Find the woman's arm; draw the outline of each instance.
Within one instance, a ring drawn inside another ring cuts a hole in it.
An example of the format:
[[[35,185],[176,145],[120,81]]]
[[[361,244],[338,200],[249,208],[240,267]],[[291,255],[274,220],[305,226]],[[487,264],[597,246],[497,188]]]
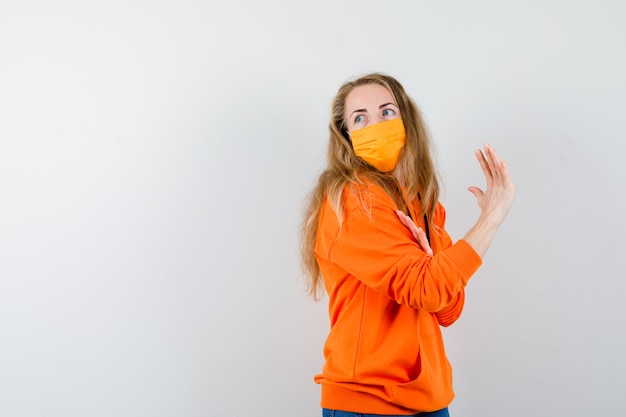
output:
[[[462,287],[452,302],[441,310],[434,313],[438,322],[442,326],[447,327],[453,324],[460,317],[463,310],[465,298],[465,292]],[[430,256],[433,256],[433,252],[426,235],[423,229],[415,224],[410,217],[400,210],[396,211],[396,213],[403,225],[405,225],[411,232],[414,238],[423,251]],[[452,244],[448,236],[444,248],[444,249],[450,246]],[[443,220],[441,225],[443,228]]]
[[[477,149],[476,155],[487,180],[487,189],[485,193],[477,187],[469,187],[469,189],[476,197],[481,210],[481,214],[475,225],[469,230],[463,238],[482,258],[491,244],[500,225],[504,220],[512,204],[515,192],[505,161],[500,159],[494,149],[490,145],[485,145],[485,154]],[[417,226],[410,218],[399,209],[396,213],[402,224],[410,230],[416,242],[426,254],[433,257],[433,252],[423,229]],[[439,323],[444,326],[450,326],[460,315],[464,302],[464,292],[462,289],[453,303],[436,313]]]
[[[481,213],[476,223],[462,238],[483,258],[492,242],[499,227],[506,217],[511,207],[515,193],[515,188],[504,160],[499,158],[493,147],[485,144],[485,151],[476,150],[476,155],[487,181],[487,188],[484,193],[479,187],[471,186],[467,189],[474,194],[481,209]],[[432,257],[433,253],[423,229],[415,225],[410,217],[399,210],[396,213],[402,224],[408,228],[423,251]]]

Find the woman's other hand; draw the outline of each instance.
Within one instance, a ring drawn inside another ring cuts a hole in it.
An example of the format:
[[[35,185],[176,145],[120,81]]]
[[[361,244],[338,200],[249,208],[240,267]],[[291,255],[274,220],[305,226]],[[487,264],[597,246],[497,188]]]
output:
[[[401,210],[397,210],[396,213],[402,224],[408,228],[411,232],[416,241],[423,251],[430,256],[433,256],[433,252],[431,248],[426,235],[423,229],[415,225],[412,219],[403,212]]]

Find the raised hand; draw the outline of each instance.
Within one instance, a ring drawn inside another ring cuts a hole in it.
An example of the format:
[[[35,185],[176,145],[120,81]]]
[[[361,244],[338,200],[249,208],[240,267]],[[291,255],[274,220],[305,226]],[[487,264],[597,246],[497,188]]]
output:
[[[486,144],[483,151],[477,150],[476,155],[486,179],[486,189],[484,192],[479,188],[473,185],[467,188],[476,198],[478,205],[481,210],[481,216],[487,217],[498,225],[502,223],[506,217],[512,205],[515,194],[515,187],[512,181],[505,161],[498,156],[494,148]]]
[[[512,205],[515,194],[515,187],[512,181],[505,161],[501,159],[490,145],[485,145],[483,152],[477,149],[476,156],[484,173],[487,183],[485,192],[474,185],[467,188],[475,196],[481,213],[476,223],[464,236],[464,240],[470,244],[481,257],[485,255],[495,236],[498,229],[506,217]]]

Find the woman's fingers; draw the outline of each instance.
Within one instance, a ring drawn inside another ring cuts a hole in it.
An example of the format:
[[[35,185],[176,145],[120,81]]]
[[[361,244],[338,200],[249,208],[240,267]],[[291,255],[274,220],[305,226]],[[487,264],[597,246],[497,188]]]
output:
[[[488,162],[482,150],[478,149],[475,152],[476,157],[481,167],[481,168],[485,174],[485,176],[490,176],[490,170]]]
[[[433,252],[431,247],[430,246],[428,239],[423,229],[419,228],[417,228],[417,235],[416,239],[418,243],[421,247],[423,251],[427,253],[429,256],[433,256]]]
[[[505,160],[502,160],[502,171],[503,177],[507,184],[507,186],[514,189],[514,185],[509,173],[508,166]]]
[[[487,180],[487,189],[489,189],[493,186],[499,186],[510,182],[509,174],[504,160],[500,158],[494,148],[488,144],[484,144],[484,151],[478,150],[476,151],[476,155]]]
[[[418,233],[418,229],[419,229],[412,220],[412,219],[403,212],[401,210],[397,210],[396,213],[403,225],[409,229],[416,240],[418,239],[417,235]]]
[[[478,161],[485,176],[488,186],[492,182],[493,176],[492,167],[490,166],[490,162],[483,151],[477,149],[475,153]]]
[[[396,214],[400,220],[403,225],[408,228],[411,229],[411,226],[409,222],[410,220],[406,214],[400,210],[396,210]]]
[[[507,186],[511,186],[512,182],[510,176],[507,165],[504,159],[500,158],[494,148],[486,144],[486,149],[489,155],[489,158],[491,162],[491,172],[495,183],[499,185]]]
[[[428,239],[423,229],[415,225],[415,224],[410,217],[400,210],[397,210],[396,213],[402,224],[410,230],[413,236],[420,247],[425,252],[430,256],[432,256],[433,252],[428,241]]]

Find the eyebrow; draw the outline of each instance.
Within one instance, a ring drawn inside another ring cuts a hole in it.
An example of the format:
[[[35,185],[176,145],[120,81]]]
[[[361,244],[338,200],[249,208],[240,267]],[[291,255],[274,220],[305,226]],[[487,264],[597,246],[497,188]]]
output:
[[[386,103],[379,106],[379,109],[381,109],[387,106],[392,105],[396,107],[398,107],[395,103],[389,102],[390,103]],[[367,110],[365,109],[357,109],[351,113],[351,116],[355,114],[354,113],[364,112]]]

